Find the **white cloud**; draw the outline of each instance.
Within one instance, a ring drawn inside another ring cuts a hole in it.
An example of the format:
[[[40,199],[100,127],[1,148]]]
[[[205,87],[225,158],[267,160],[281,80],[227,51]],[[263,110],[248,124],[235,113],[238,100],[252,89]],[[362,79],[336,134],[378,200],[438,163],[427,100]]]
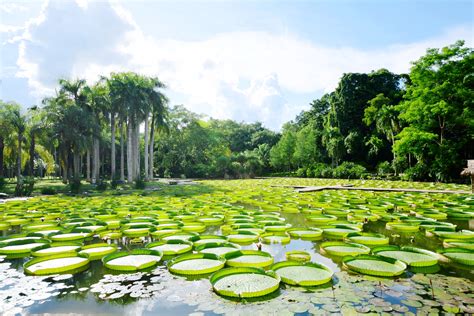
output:
[[[428,47],[441,47],[452,43],[459,39],[467,39],[472,46],[472,31],[468,26],[455,28],[425,41],[392,45],[378,49],[365,50],[348,47],[328,47],[300,38],[292,33],[274,34],[262,32],[240,32],[216,34],[208,39],[199,41],[183,41],[155,38],[144,33],[132,15],[117,3],[79,1],[66,3],[53,1],[45,5],[40,16],[28,24],[23,37],[19,42],[19,56],[16,63],[17,71],[15,76],[25,78],[37,97],[50,93],[59,77],[84,77],[93,81],[100,75],[113,71],[130,70],[159,77],[168,84],[171,94],[179,95],[180,99],[172,99],[172,103],[183,103],[192,110],[219,118],[229,118],[248,121],[262,120],[267,126],[277,129],[284,122],[294,118],[307,104],[294,104],[290,96],[301,93],[318,95],[333,90],[342,74],[346,72],[366,72],[384,67],[395,72],[408,72],[411,62],[423,55]]]
[[[23,5],[17,3],[11,2],[3,2],[1,3],[0,4],[0,12],[2,12],[6,14],[11,14],[20,11],[26,11],[27,9],[27,7]]]

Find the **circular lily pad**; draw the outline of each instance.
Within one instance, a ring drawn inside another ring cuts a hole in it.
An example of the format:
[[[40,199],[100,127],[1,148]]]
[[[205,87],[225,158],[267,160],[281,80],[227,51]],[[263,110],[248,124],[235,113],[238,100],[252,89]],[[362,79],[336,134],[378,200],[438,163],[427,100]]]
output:
[[[226,260],[226,265],[232,267],[267,267],[273,264],[273,257],[268,253],[263,251],[253,250],[238,250],[233,252],[227,253],[224,257]]]
[[[399,248],[398,246],[381,246],[373,249],[373,253],[383,257],[393,258],[401,261],[405,263],[409,266],[418,267],[425,267],[435,265],[438,263],[438,257],[435,253],[426,250],[413,247],[403,247]]]
[[[261,235],[262,241],[263,242],[267,244],[286,244],[290,242],[291,241],[291,237],[288,234],[284,233],[267,233]]]
[[[474,250],[474,241],[467,241],[456,239],[445,239],[443,243],[443,245],[445,248],[449,248],[454,247],[467,249]]]
[[[233,242],[239,244],[239,243],[243,244],[252,243],[257,241],[259,237],[259,234],[245,230],[238,230],[235,232],[233,232],[227,236],[229,242]]]
[[[277,273],[281,278],[282,282],[292,285],[305,286],[315,286],[324,284],[330,282],[334,273],[327,267],[321,264],[317,263],[301,263],[293,261],[285,261],[274,264],[271,269]]]
[[[179,239],[169,239],[171,240],[159,241],[150,243],[146,245],[146,249],[147,248],[154,250],[160,251],[166,256],[177,255],[185,253],[191,251],[193,246],[192,242]]]
[[[286,255],[287,260],[302,262],[306,262],[311,260],[311,256],[308,252],[304,251],[300,251],[294,250],[296,251],[290,251],[286,252],[285,257]]]
[[[451,261],[454,262],[469,266],[474,266],[474,251],[472,250],[462,248],[458,248],[452,247],[454,248],[448,248],[441,251],[439,252],[441,253]]]
[[[240,249],[238,245],[230,243],[206,243],[196,247],[196,251],[197,251],[201,253],[211,253],[219,256],[223,256],[229,252],[233,252]]]
[[[80,272],[88,268],[90,262],[87,256],[85,255],[66,253],[68,254],[61,254],[49,256],[35,258],[29,261],[24,264],[24,270],[26,274],[35,275],[45,275],[65,273],[71,274],[75,273]]]
[[[91,231],[74,231],[72,232],[67,233],[65,232],[61,232],[57,234],[50,236],[50,239],[54,241],[60,242],[65,241],[76,241],[83,240],[93,235]]]
[[[390,258],[372,255],[360,255],[356,256],[348,256],[343,258],[343,265],[348,269],[359,273],[376,276],[388,277],[392,277],[400,275],[404,272],[407,267],[406,264],[401,261]]]
[[[193,244],[196,247],[203,244],[208,243],[220,243],[225,242],[227,241],[227,237],[218,235],[201,235],[190,238],[190,240]]]
[[[49,240],[39,239],[21,239],[17,240],[14,240],[6,242],[0,242],[0,254],[11,255],[23,254],[27,254],[45,245],[49,244]]]
[[[104,264],[104,266],[112,270],[125,271],[135,271],[144,269],[155,266],[161,259],[162,253],[158,251],[149,249],[136,249],[129,252],[119,252],[110,254],[101,259]]]
[[[226,260],[222,257],[218,256],[214,254],[206,253],[198,253],[196,254],[185,254],[174,258],[168,263],[168,267],[169,271],[176,274],[189,275],[195,275],[206,274],[214,272],[224,267]]]
[[[367,233],[357,232],[355,233],[351,233],[346,236],[346,240],[350,241],[351,242],[360,244],[368,246],[374,246],[387,245],[389,242],[389,238],[382,234],[372,233]]]
[[[88,255],[90,260],[98,260],[109,254],[113,253],[117,251],[117,247],[115,244],[99,243],[95,243],[97,244],[92,244],[85,246],[82,247],[79,253],[80,254],[86,254]]]
[[[215,292],[221,295],[231,297],[248,298],[264,296],[274,292],[279,288],[280,278],[277,274],[272,271],[265,272],[262,268],[240,267],[238,268],[226,268],[214,273],[210,278],[211,283]]]
[[[42,245],[41,247],[37,248],[33,251],[32,251],[31,255],[37,257],[41,257],[59,254],[66,253],[72,253],[74,254],[78,252],[81,247],[81,243],[69,242],[70,243],[65,242],[63,243],[55,243]]]
[[[334,256],[347,256],[351,255],[352,256],[362,254],[366,254],[370,253],[370,248],[364,245],[354,243],[338,242],[323,242],[320,247],[323,251],[328,254]]]
[[[292,228],[287,231],[290,236],[294,238],[299,238],[307,240],[317,240],[321,238],[322,236],[323,231],[321,229],[317,228],[308,229],[304,228]]]

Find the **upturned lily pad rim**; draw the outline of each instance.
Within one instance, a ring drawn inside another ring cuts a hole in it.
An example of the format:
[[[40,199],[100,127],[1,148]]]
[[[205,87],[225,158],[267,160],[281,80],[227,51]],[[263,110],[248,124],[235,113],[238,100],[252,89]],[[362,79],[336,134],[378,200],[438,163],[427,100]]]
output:
[[[474,258],[474,250],[466,249],[467,248],[454,247],[450,247],[452,248],[448,248],[439,250],[439,254],[440,252],[444,257],[448,258],[449,261],[468,266],[473,266],[474,264],[473,263],[474,259],[473,260],[466,260],[449,256],[449,257],[444,254],[451,253],[463,253],[472,254]]]
[[[287,251],[285,254],[285,258],[286,257],[288,261],[305,262],[310,261],[311,259],[311,255],[307,251],[299,250],[295,250],[291,251]]]
[[[26,240],[15,240],[7,242],[0,242],[0,254],[11,255],[27,253],[29,253],[36,250],[46,244],[50,244],[50,241],[45,239],[28,239]],[[14,246],[25,245],[28,244],[35,244],[39,245],[37,247],[21,249],[4,249],[5,247]]]
[[[69,253],[65,253],[61,254],[53,255],[41,257],[37,257],[25,263],[23,266],[25,273],[31,275],[46,275],[67,273],[80,272],[88,268],[90,261],[88,255],[83,254]],[[73,257],[79,257],[87,260],[74,264],[56,268],[45,268],[34,272],[29,269],[29,267],[37,263],[38,263],[55,259],[70,258]]]
[[[167,266],[169,271],[176,274],[187,275],[200,275],[212,273],[224,267],[226,260],[224,257],[209,253],[197,253],[193,254],[184,254],[174,258],[168,262]],[[194,270],[190,269],[188,270],[184,270],[173,268],[173,265],[177,264],[177,263],[189,260],[194,260],[197,259],[207,259],[219,261],[221,263],[217,266],[211,267],[206,269]]]
[[[389,251],[394,251],[409,252],[421,254],[426,255],[432,258],[431,260],[425,260],[422,262],[417,262],[411,263],[407,262],[402,259],[397,259],[403,262],[408,266],[417,267],[426,267],[436,265],[438,262],[439,257],[436,253],[423,249],[415,247],[405,246],[400,247],[395,245],[388,245],[376,247],[372,249],[372,253],[383,257],[391,258],[380,253],[380,252]]]
[[[118,247],[116,244],[100,243],[94,243],[82,247],[79,251],[79,254],[84,253],[88,255],[90,260],[98,260],[105,256],[109,254],[111,254],[117,251]],[[112,248],[114,249],[105,249],[102,251],[100,251],[92,253],[84,252],[84,250],[92,249],[97,248]]]
[[[135,249],[129,252],[125,251],[117,252],[107,255],[101,259],[105,267],[112,270],[123,271],[134,271],[141,270],[152,267],[158,264],[161,259],[163,255],[162,252],[154,250],[148,249],[138,248],[140,249]],[[130,255],[150,255],[158,257],[155,261],[151,261],[138,266],[128,265],[114,265],[107,263],[112,260],[123,257],[129,256]]]
[[[183,254],[192,250],[193,246],[193,243],[189,241],[178,239],[172,239],[168,240],[164,240],[156,241],[146,244],[145,247],[150,249],[158,246],[167,245],[174,245],[178,244],[182,245],[186,245],[189,246],[185,248],[177,251],[167,251],[159,250],[166,256]]]
[[[291,239],[290,235],[286,233],[282,232],[276,233],[278,232],[273,232],[275,233],[266,233],[261,235],[260,237],[264,243],[269,244],[279,243],[280,244],[285,244],[290,243]],[[281,239],[277,241],[269,239],[272,237],[281,237]]]
[[[229,247],[237,249],[235,250],[240,250],[241,247],[237,244],[232,243],[228,242],[224,242],[220,243],[212,242],[214,243],[208,243],[202,244],[196,247],[195,250],[198,252],[200,252],[205,249],[209,249],[223,247]]]
[[[389,238],[382,234],[377,233],[355,232],[353,233],[349,233],[345,238],[345,240],[348,240],[355,243],[362,244],[368,246],[385,245],[389,243]],[[378,240],[369,239],[360,241],[359,239],[354,240],[353,236],[354,237],[367,237],[378,238]]]
[[[295,261],[282,261],[275,264],[271,266],[271,270],[278,274],[278,270],[285,267],[295,266],[296,267],[309,267],[317,269],[324,270],[330,274],[329,277],[317,280],[310,280],[298,281],[284,277],[280,275],[282,282],[290,285],[305,286],[316,286],[320,285],[325,284],[331,281],[334,273],[330,268],[325,265],[321,263],[313,262],[308,262],[304,263]]]
[[[212,274],[210,277],[210,282],[213,286],[213,290],[220,295],[229,297],[246,298],[252,298],[264,296],[272,293],[279,289],[279,287],[281,280],[280,276],[273,271],[266,271],[262,268],[250,267],[232,267],[230,268],[225,268]],[[254,274],[263,275],[274,278],[276,281],[276,285],[258,291],[250,292],[236,293],[232,291],[217,290],[214,285],[220,280],[230,275],[234,275],[237,274]]]
[[[393,277],[398,276],[404,273],[408,266],[402,261],[390,258],[374,255],[369,255],[363,254],[356,256],[347,256],[342,259],[343,266],[349,270],[360,273],[370,275],[382,277]],[[389,263],[396,266],[398,269],[398,271],[390,273],[392,272],[381,271],[373,268],[369,269],[362,269],[354,266],[349,263],[356,260],[368,260],[381,261]]]
[[[226,259],[226,265],[232,267],[249,267],[247,266],[254,267],[267,267],[273,264],[274,258],[270,253],[262,251],[256,250],[235,250],[237,251],[230,252],[222,256]],[[244,256],[248,256],[249,255],[256,256],[260,256],[268,258],[266,261],[260,262],[235,262],[231,260],[237,258]]]
[[[349,254],[346,252],[341,252],[336,250],[329,250],[325,248],[332,247],[342,246],[345,247],[350,247],[363,250],[365,252],[357,252],[357,254],[363,254],[361,253],[369,254],[371,250],[370,248],[362,244],[350,242],[336,241],[329,241],[321,243],[320,248],[321,249],[326,253],[330,255],[335,256],[341,257],[349,255],[356,255],[354,254]]]
[[[31,250],[31,255],[35,257],[42,257],[54,255],[56,254],[71,253],[75,254],[75,253],[79,252],[80,249],[82,245],[82,243],[76,242],[51,242],[53,243],[48,243],[36,248],[32,251]],[[58,252],[48,253],[38,253],[38,251],[45,249],[53,248],[57,247],[61,247],[62,246],[76,246],[77,248],[75,249]]]

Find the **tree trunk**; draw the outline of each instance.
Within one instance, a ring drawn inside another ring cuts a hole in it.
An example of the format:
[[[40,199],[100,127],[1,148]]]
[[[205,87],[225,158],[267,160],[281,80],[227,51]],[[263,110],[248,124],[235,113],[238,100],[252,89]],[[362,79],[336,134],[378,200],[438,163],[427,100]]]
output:
[[[145,120],[144,140],[144,179],[148,181],[149,173],[149,147],[149,120],[149,114],[147,113]]]
[[[3,177],[4,175],[4,137],[2,136],[0,136],[0,177]]]
[[[153,180],[154,174],[154,148],[155,128],[155,124],[154,115],[152,115],[152,118],[150,135],[149,154],[149,174],[148,178],[151,180]]]
[[[100,149],[99,144],[99,139],[94,137],[93,142],[92,162],[92,177],[91,181],[94,185],[95,184],[99,178],[99,174],[100,170],[99,171],[100,163],[99,153]]]
[[[132,137],[133,139],[132,132],[132,126],[130,118],[127,125],[127,176],[127,180],[129,183],[133,182],[133,173],[134,171],[133,166],[133,162],[132,151],[133,153],[132,146]]]
[[[17,161],[17,179],[19,182],[21,175],[21,163],[22,165],[21,149],[22,135],[20,132],[18,135],[18,144]]]
[[[135,124],[134,136],[135,142],[135,148],[134,146],[135,152],[135,180],[139,178],[140,176],[140,152],[139,148],[140,144],[139,139],[139,123]]]
[[[120,125],[120,180],[123,182],[125,179],[124,166],[124,139],[123,124],[123,120],[121,120]]]
[[[76,149],[73,154],[73,178],[76,179],[80,179],[80,155],[78,151]]]
[[[34,162],[35,144],[35,135],[32,131],[30,134],[30,138],[29,157],[29,168],[28,172],[29,176],[33,176],[34,172]]]
[[[114,180],[115,178],[116,167],[115,160],[115,115],[113,112],[111,115],[111,180]]]
[[[86,153],[86,179],[89,183],[91,180],[91,169],[90,162],[91,158],[90,151],[89,148]]]

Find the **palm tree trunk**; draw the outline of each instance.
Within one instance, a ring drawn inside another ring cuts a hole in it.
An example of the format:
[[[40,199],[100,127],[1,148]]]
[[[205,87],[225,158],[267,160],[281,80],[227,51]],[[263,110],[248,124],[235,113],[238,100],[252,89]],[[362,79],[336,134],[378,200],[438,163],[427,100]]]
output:
[[[139,135],[139,124],[137,123],[135,127],[134,133],[135,145],[134,150],[135,148],[135,179],[138,179],[140,176],[140,153],[139,146],[140,148]]]
[[[18,144],[17,161],[17,180],[19,180],[21,176],[21,163],[22,165],[21,149],[22,133],[18,133]]]
[[[29,176],[33,176],[34,170],[34,162],[35,144],[35,137],[34,132],[31,132],[30,134],[30,138],[29,157],[29,168],[28,172]]]
[[[123,124],[123,120],[121,120],[120,123],[120,180],[123,182],[125,179],[124,166],[124,139]]]
[[[130,118],[127,125],[127,176],[127,180],[129,183],[133,182],[133,162],[132,151],[133,153],[132,146],[132,128]]]
[[[4,137],[2,136],[0,136],[0,177],[3,177],[4,173]]]
[[[74,179],[80,179],[80,155],[78,151],[76,149],[73,154],[73,175]]]
[[[93,142],[92,162],[92,177],[91,181],[94,185],[95,184],[99,178],[99,168],[100,162],[99,153],[100,149],[99,144],[99,139],[94,137]]]
[[[115,162],[115,115],[113,112],[111,115],[111,180],[114,180],[115,178],[116,167]]]
[[[91,158],[90,151],[89,148],[86,153],[86,179],[89,183],[91,180],[91,169],[90,162]]]
[[[151,129],[150,134],[150,140],[149,149],[146,150],[149,150],[149,174],[148,178],[151,180],[153,180],[154,172],[154,144],[155,128],[155,124],[154,115],[152,115]]]
[[[145,119],[144,141],[144,175],[145,180],[148,180],[149,174],[149,148],[148,150],[149,144],[149,115],[147,112]]]

